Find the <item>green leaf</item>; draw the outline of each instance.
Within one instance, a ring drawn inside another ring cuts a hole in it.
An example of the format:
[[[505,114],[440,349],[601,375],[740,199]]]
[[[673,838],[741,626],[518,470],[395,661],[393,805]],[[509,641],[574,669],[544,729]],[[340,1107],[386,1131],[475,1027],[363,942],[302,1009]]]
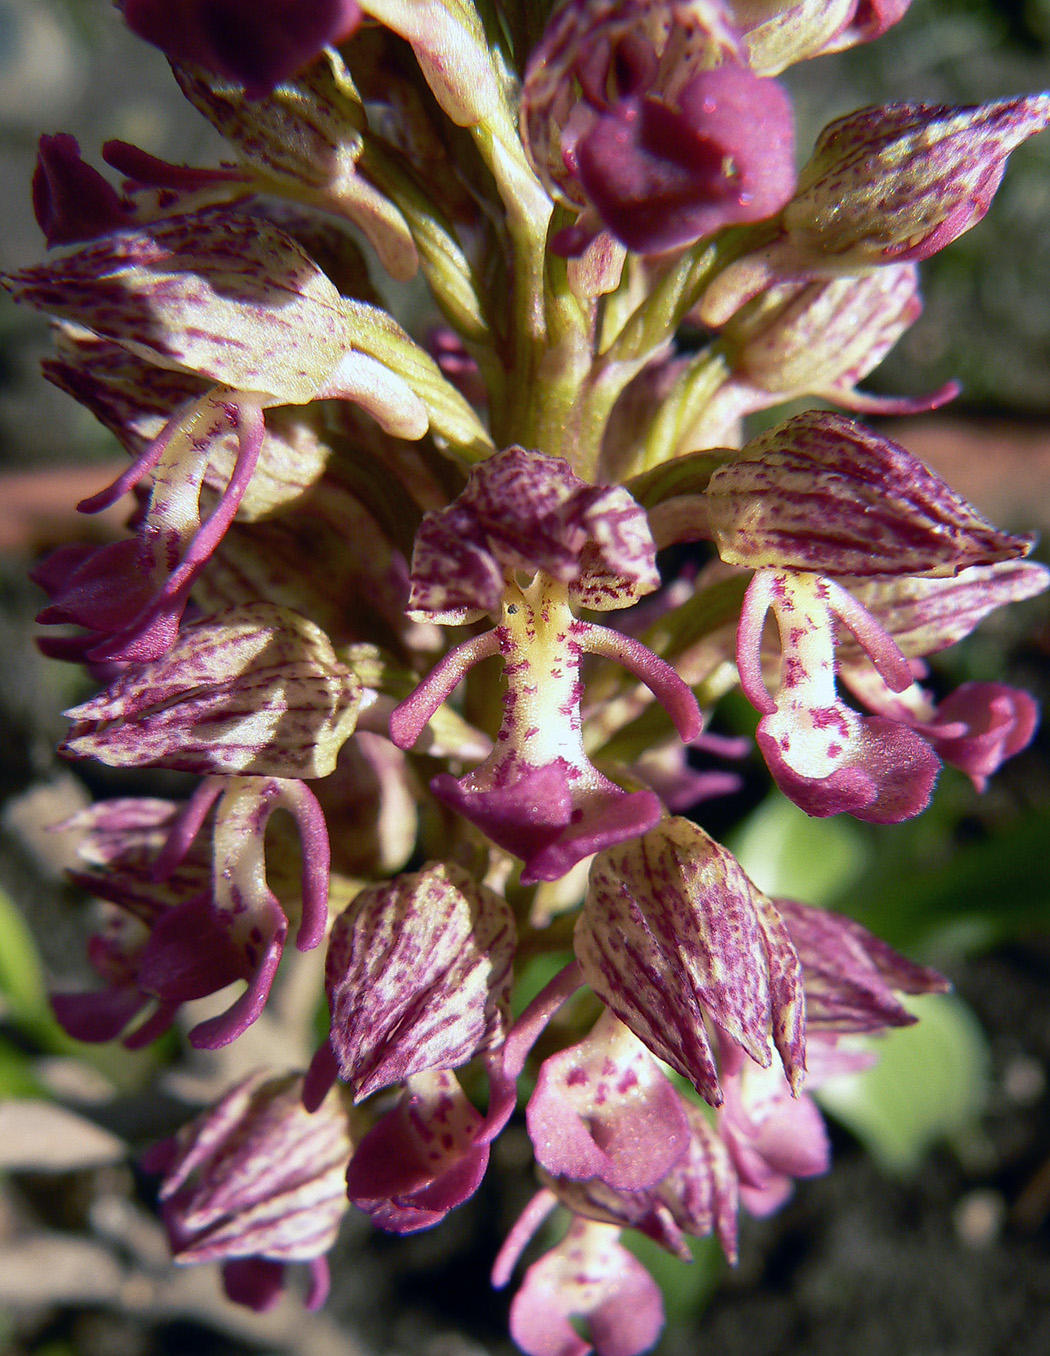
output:
[[[50,1017],[45,980],[34,940],[19,911],[6,893],[0,890],[0,989],[10,1013],[17,1020],[24,1023],[34,1023],[44,1017]]]
[[[905,1002],[920,1019],[915,1026],[896,1029],[873,1044],[879,1053],[879,1062],[866,1072],[833,1079],[815,1095],[822,1108],[854,1133],[887,1173],[898,1175],[914,1174],[933,1145],[966,1129],[982,1111],[987,1087],[989,1054],[985,1036],[970,1008],[955,996],[931,996]]]
[[[0,1102],[12,1099],[36,1099],[48,1096],[34,1073],[30,1057],[11,1042],[0,1036]]]
[[[714,1236],[686,1240],[693,1255],[692,1265],[672,1255],[649,1239],[633,1230],[626,1230],[620,1242],[644,1265],[659,1285],[663,1295],[668,1325],[687,1324],[701,1313],[726,1275],[728,1265]]]
[[[1047,844],[1050,840],[1050,813],[1044,808],[1025,814],[982,840],[957,846],[947,853],[944,838],[929,843],[922,820],[871,836],[880,848],[865,879],[856,889],[849,888],[833,903],[895,946],[908,950],[979,952],[1000,943],[1050,926],[1050,878],[1046,871]],[[936,812],[946,786],[930,808]]]

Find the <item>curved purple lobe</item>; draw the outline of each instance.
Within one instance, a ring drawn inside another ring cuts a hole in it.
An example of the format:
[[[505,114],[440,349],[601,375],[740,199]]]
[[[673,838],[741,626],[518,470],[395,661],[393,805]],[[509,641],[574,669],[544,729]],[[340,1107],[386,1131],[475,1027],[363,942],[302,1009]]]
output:
[[[130,219],[129,207],[103,176],[81,158],[78,142],[70,134],[41,135],[36,166],[32,179],[32,200],[34,212],[49,247],[90,240],[127,225]]]
[[[412,1232],[435,1225],[452,1209],[473,1196],[488,1166],[489,1143],[475,1143],[486,1122],[466,1098],[453,1075],[447,1071],[433,1071],[410,1079],[398,1104],[372,1127],[359,1143],[346,1171],[347,1194],[351,1202],[370,1215],[374,1223],[390,1232]]]
[[[920,727],[942,759],[966,773],[979,791],[984,791],[988,779],[1008,759],[1025,748],[1031,741],[1039,722],[1039,704],[1026,692],[1003,684],[975,682],[963,684],[938,705],[936,722]]]
[[[227,1262],[222,1269],[223,1289],[230,1300],[260,1313],[267,1312],[276,1306],[282,1296],[285,1270],[283,1263],[262,1258],[250,1257]]]
[[[543,1064],[525,1115],[538,1162],[551,1174],[577,1180],[598,1178],[615,1189],[638,1191],[654,1187],[686,1153],[690,1131],[679,1094],[660,1071],[645,1047],[614,1019],[606,1017],[583,1042],[548,1058]]]

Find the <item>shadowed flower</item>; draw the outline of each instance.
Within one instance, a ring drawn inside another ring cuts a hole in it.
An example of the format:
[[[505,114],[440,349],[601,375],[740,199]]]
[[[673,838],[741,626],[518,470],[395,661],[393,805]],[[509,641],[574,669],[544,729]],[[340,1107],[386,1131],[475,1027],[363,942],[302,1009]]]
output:
[[[77,658],[127,661],[156,659],[173,645],[193,585],[233,518],[256,465],[265,433],[260,401],[217,389],[174,416],[140,458],[106,490],[79,504],[80,511],[93,513],[112,506],[150,473],[155,484],[147,511],[141,516],[138,535],[93,549],[61,548],[34,576],[53,600],[36,618],[43,624],[70,624],[86,628],[86,634],[76,640]],[[200,497],[211,448],[233,434],[239,449],[225,490],[208,516],[202,520]]]
[[[922,311],[916,265],[904,263],[864,274],[770,287],[732,317],[719,334],[719,348],[724,349],[733,367],[729,380],[715,393],[701,421],[690,432],[695,446],[730,441],[735,421],[746,415],[805,395],[816,395],[844,408],[878,414],[915,413],[939,407],[958,395],[959,383],[951,382],[921,398],[874,395],[857,389],[857,384],[873,370]]]
[[[326,45],[338,43],[350,36],[361,22],[361,10],[355,0],[118,0],[129,29],[162,50],[171,61],[195,63],[245,86],[250,96],[259,98],[314,59]]]
[[[144,1158],[146,1170],[163,1173],[160,1196],[164,1221],[176,1263],[221,1262],[225,1289],[231,1299],[263,1312],[279,1300],[286,1265],[305,1262],[312,1276],[306,1307],[317,1309],[327,1297],[329,1282],[325,1253],[331,1248],[346,1208],[343,1178],[352,1147],[347,1114],[335,1092],[311,1115],[301,1105],[301,1079],[293,1075],[269,1079],[262,1073],[250,1076],[172,1138],[154,1147]]]
[[[197,1048],[217,1048],[232,1041],[257,1019],[266,1002],[285,944],[292,904],[282,904],[267,882],[264,843],[268,820],[277,809],[291,812],[303,842],[303,877],[297,947],[305,952],[323,941],[327,917],[329,850],[326,826],[316,799],[303,783],[269,778],[209,778],[178,814],[164,802],[112,802],[81,819],[88,831],[87,858],[89,866],[106,868],[77,874],[80,883],[117,907],[106,932],[93,940],[89,956],[108,987],[100,993],[57,994],[51,999],[60,1023],[73,1035],[88,1041],[112,1040],[147,1007],[153,1011],[124,1041],[134,1047],[154,1039],[169,1027],[182,1004],[214,993],[237,981],[246,981],[246,989],[222,1015],[198,1023],[188,1035]],[[192,846],[213,805],[216,810],[209,855]],[[210,863],[210,884],[203,865]]]

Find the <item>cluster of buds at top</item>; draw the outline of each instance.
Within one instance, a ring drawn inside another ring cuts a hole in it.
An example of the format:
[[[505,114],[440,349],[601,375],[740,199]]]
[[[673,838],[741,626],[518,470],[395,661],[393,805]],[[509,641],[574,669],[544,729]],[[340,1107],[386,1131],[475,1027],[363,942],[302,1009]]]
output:
[[[970,682],[937,700],[926,663],[1002,605],[1040,594],[1049,579],[1026,538],[998,530],[903,447],[839,412],[800,413],[745,442],[742,417],[813,398],[856,412],[918,412],[953,398],[954,383],[923,397],[873,397],[859,386],[921,312],[916,265],[985,215],[1011,150],[1050,121],[1050,94],[961,109],[901,103],[834,122],[797,174],[786,67],[878,37],[905,14],[907,0],[561,0],[542,29],[535,5],[464,0],[122,0],[128,27],[166,52],[183,93],[228,141],[220,168],[173,165],[119,141],[102,147],[117,187],[64,135],[43,137],[32,196],[51,256],[3,282],[17,299],[54,317],[56,350],[44,373],[96,416],[128,452],[129,469],[80,507],[89,514],[135,493],[129,534],[103,545],[65,547],[39,564],[47,653],[86,663],[102,690],[72,709],[63,755],[123,768],[172,768],[202,779],[184,803],[124,796],[82,812],[79,880],[105,914],[88,954],[102,984],[53,998],[59,1021],[79,1039],[144,1044],[181,1019],[183,1005],[240,983],[226,1010],[187,1031],[195,1047],[227,1045],[259,1018],[283,972],[289,929],[301,951],[324,946],[329,1029],[307,1070],[260,1072],[150,1155],[176,1260],[221,1262],[229,1294],[259,1309],[277,1299],[289,1261],[311,1268],[310,1304],[324,1298],[326,1253],[349,1202],[393,1233],[432,1227],[476,1192],[528,1065],[536,1078],[524,1114],[542,1185],[495,1262],[494,1283],[505,1285],[541,1222],[557,1207],[569,1217],[563,1241],[529,1267],[509,1313],[513,1337],[529,1356],[635,1356],[655,1342],[662,1320],[658,1290],[618,1237],[633,1228],[683,1258],[690,1238],[713,1234],[735,1259],[739,1210],[768,1215],[829,1158],[812,1089],[875,1058],[860,1038],[915,1020],[898,996],[940,991],[946,983],[844,917],[764,894],[701,825],[704,801],[735,786],[733,767],[695,767],[692,753],[738,760],[751,744],[701,731],[702,715],[737,683],[758,712],[756,743],[778,788],[810,814],[892,823],[922,811],[946,762],[978,788],[1033,737],[1038,715],[1031,697],[1000,682]],[[434,305],[415,338],[384,309],[378,275],[402,283],[419,273]],[[514,1021],[514,985],[529,957],[561,955],[556,975]],[[661,578],[658,548],[699,542],[693,568]],[[685,320],[703,326],[703,345],[674,346]]]

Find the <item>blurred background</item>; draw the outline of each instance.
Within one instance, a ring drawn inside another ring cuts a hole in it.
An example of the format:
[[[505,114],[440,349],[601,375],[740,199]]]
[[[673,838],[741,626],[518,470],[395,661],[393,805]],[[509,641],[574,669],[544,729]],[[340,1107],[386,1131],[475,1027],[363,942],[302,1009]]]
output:
[[[506,1297],[490,1294],[485,1279],[501,1237],[533,1189],[523,1126],[507,1130],[482,1193],[436,1231],[400,1241],[373,1234],[363,1217],[350,1219],[334,1259],[333,1296],[323,1314],[305,1315],[294,1297],[261,1319],[225,1302],[212,1268],[173,1272],[153,1207],[154,1183],[136,1171],[134,1155],[254,1066],[296,1059],[310,1041],[318,958],[297,958],[266,1018],[225,1053],[193,1054],[177,1034],[145,1053],[75,1045],[49,1014],[47,984],[82,980],[91,907],[63,881],[71,847],[52,826],[99,794],[180,794],[183,781],[62,764],[52,752],[65,727],[60,713],[90,690],[77,669],[42,660],[33,646],[33,616],[44,600],[25,572],[47,549],[85,536],[72,505],[105,483],[119,452],[99,425],[39,378],[47,323],[0,300],[0,977],[0,1350],[23,1356],[146,1356],[153,1353],[302,1353],[306,1356],[505,1356]],[[851,912],[888,941],[949,974],[956,994],[920,1003],[921,1024],[886,1040],[878,1069],[826,1095],[837,1162],[827,1178],[802,1184],[790,1205],[772,1220],[743,1222],[740,1266],[730,1274],[705,1242],[690,1269],[645,1246],[638,1250],[666,1287],[670,1325],[658,1351],[671,1356],[711,1349],[725,1356],[1043,1356],[1050,1348],[1050,742],[1046,731],[978,797],[963,775],[945,770],[932,809],[915,822],[886,829],[807,818],[774,794],[758,762],[717,825],[762,888]],[[885,425],[1004,528],[1050,530],[1050,133],[1016,151],[988,219],[924,267],[925,314],[868,384],[874,389],[917,394],[958,376],[965,392],[946,412]],[[44,253],[28,196],[38,134],[72,130],[93,163],[102,140],[121,137],[165,158],[206,164],[220,149],[214,134],[179,97],[161,56],[127,37],[107,0],[0,0],[0,271],[32,263]],[[828,119],[870,102],[974,102],[1050,86],[1050,0],[916,0],[904,21],[879,43],[792,72],[803,148]],[[1000,678],[1050,701],[1050,604],[1044,597],[997,615],[937,665],[940,682]],[[744,731],[750,718],[741,702],[723,720]]]

